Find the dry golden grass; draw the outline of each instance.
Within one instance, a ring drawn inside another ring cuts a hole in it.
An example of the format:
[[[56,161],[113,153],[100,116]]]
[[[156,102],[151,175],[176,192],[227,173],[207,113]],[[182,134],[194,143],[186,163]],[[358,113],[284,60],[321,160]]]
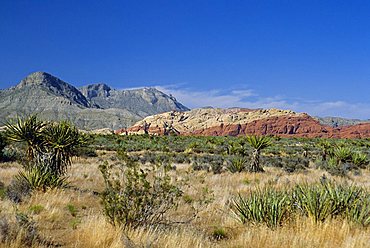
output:
[[[231,198],[239,192],[247,192],[256,188],[271,185],[278,187],[287,187],[304,182],[317,182],[324,175],[323,171],[312,169],[299,173],[287,174],[276,168],[266,168],[266,173],[259,174],[245,173],[236,174],[224,173],[217,175],[202,171],[192,171],[186,166],[181,166],[175,171],[170,172],[172,179],[181,185],[185,195],[195,200],[205,197],[212,200],[208,204],[198,206],[198,217],[186,224],[175,225],[170,228],[162,229],[154,229],[122,230],[109,224],[102,213],[99,196],[95,194],[104,188],[103,179],[97,167],[104,160],[109,159],[115,154],[105,153],[96,158],[86,159],[76,159],[69,171],[69,181],[73,187],[45,192],[34,192],[31,197],[16,206],[8,200],[2,200],[0,208],[1,216],[8,216],[12,219],[17,211],[27,214],[37,225],[40,235],[47,240],[65,247],[195,247],[347,247],[369,247],[370,237],[368,229],[356,227],[342,220],[332,220],[319,224],[313,224],[307,219],[296,219],[282,227],[272,230],[264,226],[249,226],[243,225],[236,220],[229,210],[228,204]],[[1,181],[8,185],[20,167],[17,163],[10,164],[0,164]],[[352,175],[348,178],[333,178],[338,181],[348,181],[368,188],[370,172],[364,170],[360,176]],[[184,203],[170,216],[178,220],[188,220],[192,215],[190,204]],[[227,237],[223,240],[217,241],[212,238],[212,232],[218,228],[224,229]],[[23,247],[20,238],[2,247]],[[33,211],[36,207],[40,211]],[[75,208],[75,212],[69,208]]]

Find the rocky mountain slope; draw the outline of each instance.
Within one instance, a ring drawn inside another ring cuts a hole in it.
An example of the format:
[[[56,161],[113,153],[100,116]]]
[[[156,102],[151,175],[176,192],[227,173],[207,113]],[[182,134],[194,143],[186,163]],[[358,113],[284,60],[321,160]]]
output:
[[[93,84],[83,87],[81,87],[80,90],[93,106],[105,109],[114,108],[120,108],[124,107],[128,110],[135,113],[141,117],[145,117],[149,115],[166,112],[170,110],[174,110],[185,111],[189,109],[180,103],[173,97],[169,96],[154,88],[148,88],[128,90],[116,90],[111,88],[105,84]]]
[[[163,112],[174,110],[180,111],[188,109],[176,101],[176,99],[161,92],[155,89],[150,88],[120,91],[111,89],[108,85],[92,85],[81,88],[82,92],[73,86],[45,72],[36,72],[31,74],[21,81],[17,86],[4,90],[0,90],[0,122],[4,122],[8,118],[36,113],[42,118],[50,120],[61,120],[66,119],[71,121],[81,129],[98,129],[105,128],[116,129],[129,126],[146,116]]]
[[[339,128],[335,128],[322,124],[317,120],[305,113],[298,113],[287,110],[270,109],[262,110],[260,109],[256,110],[236,108],[230,109],[222,109],[205,108],[182,112],[174,111],[147,117],[134,125],[128,129],[118,130],[117,133],[126,134],[145,133],[161,135],[166,134],[193,135],[203,135],[222,136],[227,135],[234,136],[250,134],[263,135],[275,135],[285,137],[316,137],[339,138],[365,138],[370,137],[370,124],[361,124]]]
[[[370,121],[370,120],[351,119],[344,118],[338,117],[315,117],[321,124],[331,126],[335,128],[337,127],[341,127],[355,125],[363,123],[369,123]]]

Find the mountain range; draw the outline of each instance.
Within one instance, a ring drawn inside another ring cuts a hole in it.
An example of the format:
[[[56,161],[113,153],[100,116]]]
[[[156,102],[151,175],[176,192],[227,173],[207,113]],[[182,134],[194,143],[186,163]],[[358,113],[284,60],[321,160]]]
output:
[[[42,119],[53,120],[69,120],[82,130],[110,129],[122,134],[137,133],[168,134],[173,133],[184,135],[236,135],[255,134],[284,136],[313,137],[354,138],[370,137],[370,122],[366,121],[333,117],[312,117],[305,113],[298,113],[289,110],[269,109],[253,109],[239,108],[221,109],[209,107],[191,110],[176,100],[172,95],[168,95],[154,88],[145,88],[126,90],[117,90],[103,83],[93,84],[78,88],[50,74],[43,72],[36,72],[29,75],[15,86],[8,89],[0,90],[0,127],[9,118],[37,113]]]
[[[166,94],[154,88],[147,88],[128,90],[116,90],[104,84],[94,84],[85,86],[78,89],[72,85],[50,74],[43,72],[36,72],[29,75],[14,87],[8,89],[0,90],[0,122],[4,122],[9,118],[37,113],[41,118],[49,120],[68,120],[72,122],[81,129],[89,130],[105,128],[113,129],[125,128],[142,119],[147,116],[173,110],[180,111],[190,110],[180,103],[173,97]]]

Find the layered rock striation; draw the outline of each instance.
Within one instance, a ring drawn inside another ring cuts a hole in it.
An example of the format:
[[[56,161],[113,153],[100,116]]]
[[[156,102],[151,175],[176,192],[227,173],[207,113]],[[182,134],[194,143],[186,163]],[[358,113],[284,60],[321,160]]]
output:
[[[148,117],[138,122],[130,128],[122,130],[118,130],[117,133],[128,134],[141,134],[145,133],[157,135],[169,134],[171,132],[182,135],[222,136],[237,136],[249,134],[260,135],[274,135],[284,137],[307,137],[344,138],[366,138],[370,137],[370,124],[362,124],[337,128],[325,125],[323,125],[317,120],[305,113],[298,113],[288,110],[268,109],[264,110],[260,109],[255,110],[238,108],[228,109],[222,109],[205,108],[182,112],[178,112],[174,111]]]

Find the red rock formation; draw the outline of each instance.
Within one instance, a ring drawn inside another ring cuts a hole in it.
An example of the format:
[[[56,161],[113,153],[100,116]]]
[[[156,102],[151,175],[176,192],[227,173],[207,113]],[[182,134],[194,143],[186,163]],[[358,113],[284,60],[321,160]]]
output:
[[[226,125],[221,124],[220,126],[210,128],[202,130],[197,130],[191,134],[198,135],[234,136],[250,134],[259,135],[275,135],[285,137],[330,137],[332,129],[331,127],[327,127],[322,125],[311,117],[307,115],[305,115],[301,117],[295,117],[283,116],[267,118],[253,121],[249,123],[236,125],[232,124]]]
[[[258,135],[271,135],[283,137],[304,137],[313,138],[317,137],[332,138],[370,138],[370,123],[366,123],[338,128],[334,128],[320,124],[317,120],[306,114],[296,116],[285,115],[269,117],[256,120],[243,124],[228,124],[220,123],[219,125],[195,130],[191,132],[180,132],[180,135],[220,136],[236,136],[249,134]],[[148,132],[151,134],[160,135],[164,135],[164,128],[157,125],[149,125]],[[129,128],[122,132],[133,133],[144,133],[143,126],[138,125]]]

